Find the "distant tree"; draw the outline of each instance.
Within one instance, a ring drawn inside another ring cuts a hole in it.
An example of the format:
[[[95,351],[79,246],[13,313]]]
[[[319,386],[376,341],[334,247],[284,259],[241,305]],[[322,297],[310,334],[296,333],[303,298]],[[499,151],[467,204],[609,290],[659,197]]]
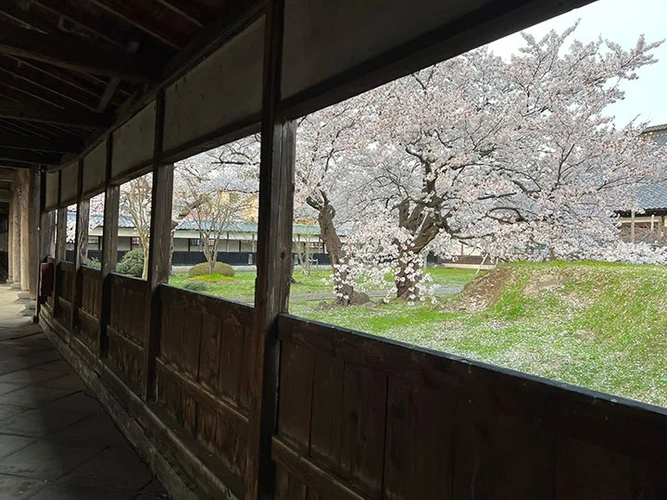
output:
[[[143,253],[143,266],[142,279],[147,279],[148,274],[150,235],[150,227],[152,192],[152,175],[149,174],[136,178],[122,185],[120,191],[120,213],[129,216],[137,233]]]
[[[210,267],[210,273],[214,274],[219,245],[223,235],[228,229],[231,222],[245,220],[253,204],[258,188],[258,180],[260,145],[258,137],[252,136],[189,158],[176,164],[175,174],[175,198],[178,204],[177,215],[179,221],[189,217],[196,225],[205,257]]]

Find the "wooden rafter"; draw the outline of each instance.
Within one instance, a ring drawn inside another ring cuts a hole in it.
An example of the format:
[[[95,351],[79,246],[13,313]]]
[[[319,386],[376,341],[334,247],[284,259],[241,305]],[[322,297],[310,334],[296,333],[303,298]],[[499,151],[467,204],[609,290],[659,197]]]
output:
[[[183,17],[198,27],[203,27],[207,18],[207,14],[201,11],[195,12],[196,6],[192,5],[193,3],[189,1],[177,0],[156,0],[157,2]]]
[[[46,152],[67,153],[77,153],[80,149],[82,145],[81,141],[69,139],[54,139],[50,140],[33,137],[27,137],[23,135],[3,133],[0,136],[0,148],[7,148],[25,150],[34,150]]]
[[[38,109],[33,106],[21,105],[16,103],[6,102],[0,102],[0,118],[6,118],[23,121],[89,128],[105,128],[109,126],[113,123],[113,119],[105,115],[82,111],[67,111],[52,109]]]
[[[59,165],[62,154],[55,154],[39,152],[20,150],[5,148],[0,147],[0,165],[9,162],[32,165]]]
[[[57,66],[107,76],[115,76],[125,80],[136,81],[153,81],[159,76],[155,61],[142,59],[135,54],[129,54],[119,51],[109,51],[101,50],[87,42],[63,35],[45,35],[5,24],[0,27],[0,53],[41,61]]]
[[[120,36],[105,23],[97,19],[90,16],[86,16],[83,12],[72,5],[65,0],[33,0],[33,4],[75,24],[97,37],[102,39],[120,48],[124,48],[127,41]]]
[[[162,27],[155,24],[146,19],[140,19],[136,12],[122,2],[116,3],[112,3],[107,0],[88,0],[93,4],[113,15],[127,24],[132,26],[142,31],[161,42],[167,46],[177,50],[181,48],[181,44],[174,42],[172,33],[167,33]]]
[[[80,106],[94,112],[97,98],[80,92],[62,82],[49,77],[20,62],[6,58],[0,58],[0,73],[5,79],[5,81],[14,81],[24,90],[29,89],[57,105],[68,107],[72,105]]]
[[[8,1],[1,4],[0,7],[0,15],[26,28],[38,31],[44,33],[50,33],[54,27],[50,26],[41,19],[30,15],[30,12],[19,8],[16,4]]]

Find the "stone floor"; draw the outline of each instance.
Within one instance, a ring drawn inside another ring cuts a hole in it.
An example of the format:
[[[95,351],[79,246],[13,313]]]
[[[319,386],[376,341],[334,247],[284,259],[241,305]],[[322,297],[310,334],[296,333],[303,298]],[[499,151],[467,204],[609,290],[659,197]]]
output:
[[[29,317],[21,316],[24,304],[16,302],[18,292],[0,284],[0,500],[30,499],[35,500],[143,500],[168,498],[165,491],[104,412],[96,399],[87,393],[84,384],[62,358],[37,325],[33,325]]]

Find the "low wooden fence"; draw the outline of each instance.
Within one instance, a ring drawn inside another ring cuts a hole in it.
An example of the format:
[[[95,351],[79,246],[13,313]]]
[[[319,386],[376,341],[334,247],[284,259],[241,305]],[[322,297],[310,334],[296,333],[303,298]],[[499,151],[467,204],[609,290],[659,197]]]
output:
[[[131,385],[133,390],[137,392],[142,379],[144,368],[144,361],[143,356],[146,327],[149,286],[146,281],[126,276],[113,274],[109,276],[110,282],[110,320],[106,330],[108,337],[108,358],[111,365],[120,376]]]
[[[160,286],[162,320],[160,354],[157,361],[157,382],[160,403],[212,453],[216,455],[233,474],[243,477],[245,467],[249,412],[248,371],[251,366],[251,361],[248,356],[253,322],[252,307],[186,291],[168,286]]]
[[[271,456],[276,466],[275,498],[288,500],[541,499],[559,500],[600,498],[657,500],[667,498],[667,410],[580,389],[488,365],[282,314],[277,322],[280,345],[277,425],[271,442]],[[253,332],[253,307],[163,285],[159,287],[160,341],[154,370],[158,396],[154,415],[172,429],[178,427],[179,450],[201,447],[217,468],[197,477],[211,488],[210,477],[219,477],[237,497],[243,494],[250,427],[250,348]],[[147,281],[111,274],[109,280],[108,366],[136,393],[147,366],[144,350],[149,291]],[[81,270],[80,337],[95,356],[100,355],[102,281],[99,271]],[[74,282],[70,265],[59,264],[59,299],[66,305]],[[193,460],[174,451],[173,460]]]
[[[273,457],[278,467],[277,498],[294,500],[305,499],[479,499],[665,498],[667,482],[663,473],[667,464],[667,411],[553,383],[538,378],[325,325],[301,320],[287,315],[280,318],[279,330],[282,343],[278,429],[273,441]]]

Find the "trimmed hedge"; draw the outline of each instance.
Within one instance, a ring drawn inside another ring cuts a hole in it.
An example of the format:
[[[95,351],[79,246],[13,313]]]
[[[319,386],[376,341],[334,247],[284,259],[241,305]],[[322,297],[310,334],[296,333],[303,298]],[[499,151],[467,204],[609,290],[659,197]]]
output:
[[[188,272],[189,277],[191,278],[199,276],[210,275],[210,265],[207,261],[196,265],[191,268]],[[229,265],[225,263],[217,262],[215,265],[215,272],[212,274],[219,274],[223,276],[230,277],[234,277],[235,272],[233,268]]]

